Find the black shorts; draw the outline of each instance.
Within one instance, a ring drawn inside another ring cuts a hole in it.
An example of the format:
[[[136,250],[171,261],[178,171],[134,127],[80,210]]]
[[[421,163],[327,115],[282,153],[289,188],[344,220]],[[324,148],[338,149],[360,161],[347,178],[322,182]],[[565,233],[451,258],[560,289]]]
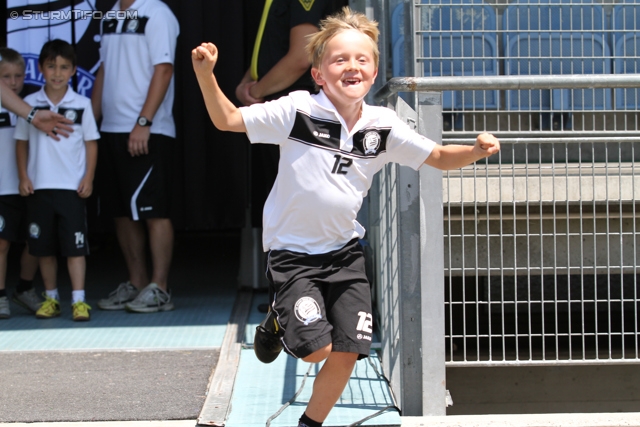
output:
[[[99,169],[97,173],[97,190],[100,200],[99,204],[100,210],[99,214],[111,217],[128,217],[133,220],[156,218],[169,218],[170,212],[171,167],[173,147],[176,139],[160,134],[151,134],[148,142],[149,154],[132,157],[128,151],[129,133],[102,133],[99,142]]]
[[[332,343],[332,351],[358,353],[360,358],[368,357],[371,345],[372,336],[371,291],[365,271],[365,259],[362,247],[356,238],[341,249],[324,254],[312,255],[283,250],[273,250],[269,252],[267,263],[267,277],[270,282],[271,307],[275,312],[280,326],[284,333],[282,341],[286,352],[297,358],[303,358]]]
[[[12,242],[24,241],[26,238],[26,205],[25,198],[19,195],[2,195],[0,198],[0,238]]]
[[[89,247],[87,237],[86,206],[85,199],[81,198],[75,190],[38,190],[26,198],[27,203],[28,237],[29,253],[34,256],[48,256],[61,255],[67,257],[84,256],[89,254]]]

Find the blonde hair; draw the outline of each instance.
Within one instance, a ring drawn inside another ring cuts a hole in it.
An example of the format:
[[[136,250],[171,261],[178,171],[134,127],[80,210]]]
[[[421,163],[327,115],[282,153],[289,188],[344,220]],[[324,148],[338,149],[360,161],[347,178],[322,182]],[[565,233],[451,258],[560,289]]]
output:
[[[25,61],[23,57],[20,53],[13,49],[6,47],[0,47],[0,66],[8,63],[13,64],[20,66],[24,70],[26,67]]]
[[[352,11],[347,5],[341,11],[320,21],[320,30],[309,36],[309,40],[306,48],[309,60],[314,68],[319,68],[327,44],[334,36],[343,31],[354,29],[368,36],[371,42],[374,61],[376,68],[378,67],[379,57],[378,41],[379,31],[377,22],[369,20],[364,14]]]

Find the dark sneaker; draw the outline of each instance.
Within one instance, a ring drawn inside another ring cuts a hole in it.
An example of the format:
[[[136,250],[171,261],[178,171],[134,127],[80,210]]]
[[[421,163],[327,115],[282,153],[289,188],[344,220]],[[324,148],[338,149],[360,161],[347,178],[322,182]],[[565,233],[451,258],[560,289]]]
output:
[[[273,362],[279,355],[283,348],[281,341],[281,338],[284,334],[277,321],[276,316],[274,311],[269,311],[266,317],[261,324],[257,326],[254,338],[254,351],[258,359],[262,362],[266,364]]]

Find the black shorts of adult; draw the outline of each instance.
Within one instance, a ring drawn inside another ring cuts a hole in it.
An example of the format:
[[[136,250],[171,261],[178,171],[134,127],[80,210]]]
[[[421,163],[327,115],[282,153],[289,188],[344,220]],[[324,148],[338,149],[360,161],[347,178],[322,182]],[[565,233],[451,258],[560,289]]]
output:
[[[52,190],[37,190],[31,195],[26,198],[27,204],[28,236],[29,253],[34,256],[48,256],[61,255],[67,257],[85,256],[89,254],[89,246],[87,236],[86,205],[85,200],[78,195],[75,190],[67,190],[56,189]]]
[[[172,152],[176,139],[160,134],[151,134],[148,143],[148,155],[131,156],[128,150],[129,133],[102,133],[99,142],[99,169],[97,173],[100,202],[100,214],[110,217],[127,217],[135,221],[145,219],[170,217],[170,201]]]
[[[24,241],[26,238],[26,201],[24,197],[17,195],[4,195],[0,196],[0,238],[12,242]]]
[[[371,291],[365,271],[364,250],[355,238],[341,249],[324,254],[312,255],[284,250],[273,250],[269,252],[267,262],[267,276],[270,282],[271,306],[281,329],[285,332],[281,340],[285,351],[296,358],[303,358],[331,343],[333,352],[344,352],[357,353],[359,359],[369,356],[372,336]]]

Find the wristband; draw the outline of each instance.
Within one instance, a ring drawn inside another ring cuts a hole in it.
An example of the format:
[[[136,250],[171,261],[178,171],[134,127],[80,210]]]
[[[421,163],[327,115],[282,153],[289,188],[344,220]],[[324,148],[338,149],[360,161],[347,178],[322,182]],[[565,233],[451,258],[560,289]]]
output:
[[[33,107],[26,118],[27,123],[31,124],[33,119],[35,116],[37,112],[37,108]]]

